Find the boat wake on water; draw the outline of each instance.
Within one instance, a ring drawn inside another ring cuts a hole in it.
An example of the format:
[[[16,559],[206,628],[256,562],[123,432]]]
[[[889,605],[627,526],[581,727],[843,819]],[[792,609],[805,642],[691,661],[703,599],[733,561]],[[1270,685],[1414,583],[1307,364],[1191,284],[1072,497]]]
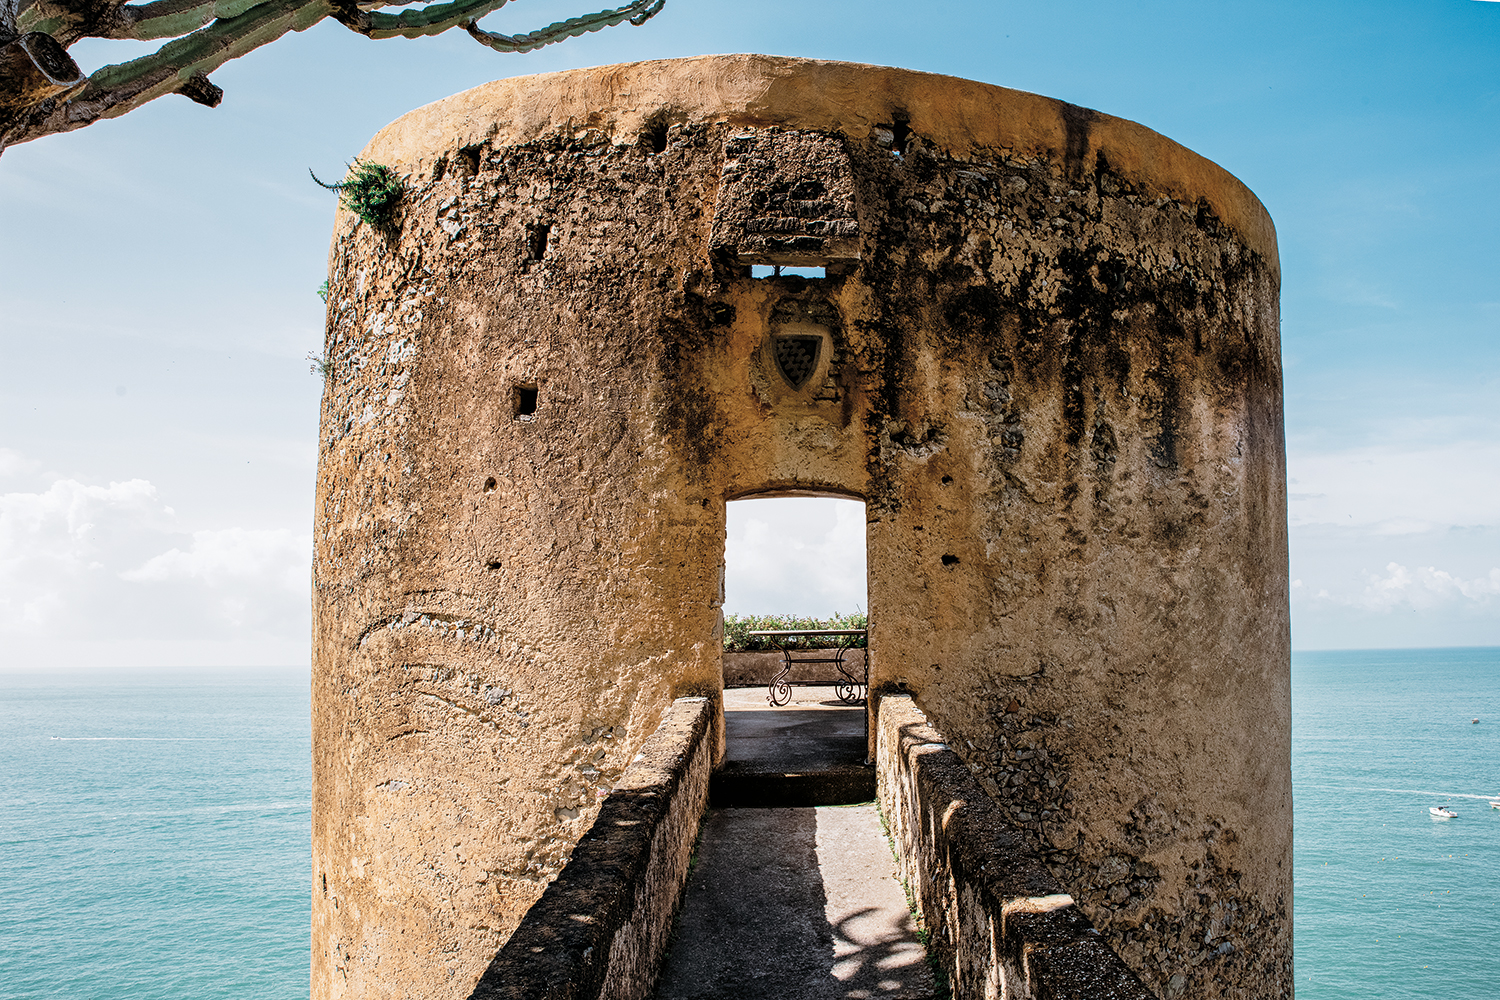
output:
[[[82,736],[70,737],[52,736],[48,739],[55,741],[82,741],[86,742],[109,741],[158,742],[198,742],[263,741],[262,737],[127,737],[105,736]]]
[[[1487,794],[1460,793],[1430,790],[1403,789],[1389,788],[1351,788],[1348,790],[1391,792],[1395,793],[1430,796],[1448,799],[1454,799],[1458,798],[1491,801],[1500,800],[1500,793]]]

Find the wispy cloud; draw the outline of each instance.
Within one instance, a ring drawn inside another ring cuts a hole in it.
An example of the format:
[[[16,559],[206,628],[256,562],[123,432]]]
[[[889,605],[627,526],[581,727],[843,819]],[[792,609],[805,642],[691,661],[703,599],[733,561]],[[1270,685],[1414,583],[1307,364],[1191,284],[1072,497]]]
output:
[[[1469,440],[1446,440],[1423,445],[1369,446],[1337,451],[1290,453],[1289,515],[1291,524],[1383,525],[1386,533],[1407,533],[1451,525],[1500,525],[1500,443]]]
[[[1426,420],[1393,408],[1375,441],[1341,449],[1290,446],[1288,498],[1292,578],[1293,641],[1300,648],[1344,648],[1387,645],[1455,645],[1500,643],[1500,465],[1500,448],[1488,419]]]

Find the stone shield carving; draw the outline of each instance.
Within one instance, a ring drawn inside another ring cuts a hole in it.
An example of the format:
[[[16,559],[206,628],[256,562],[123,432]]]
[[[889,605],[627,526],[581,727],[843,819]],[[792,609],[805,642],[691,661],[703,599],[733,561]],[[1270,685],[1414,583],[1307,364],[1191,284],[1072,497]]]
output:
[[[805,387],[817,369],[823,341],[822,337],[806,335],[781,335],[774,338],[772,347],[776,365],[781,375],[794,390],[800,390]]]

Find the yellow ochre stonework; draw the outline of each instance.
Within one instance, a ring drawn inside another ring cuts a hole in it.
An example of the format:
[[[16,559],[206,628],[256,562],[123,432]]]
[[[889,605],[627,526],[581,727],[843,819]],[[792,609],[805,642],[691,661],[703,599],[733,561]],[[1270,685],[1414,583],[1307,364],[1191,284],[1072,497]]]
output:
[[[909,691],[1130,967],[1162,997],[1290,997],[1292,883],[1286,520],[1276,240],[1256,197],[1221,168],[1139,125],[1031,94],[946,77],[861,65],[742,55],[631,64],[498,81],[419,109],[384,129],[360,156],[406,175],[406,192],[391,226],[377,230],[340,213],[332,243],[315,539],[313,998],[464,998],[552,876],[675,697],[718,692],[725,501],[750,495],[828,494],[867,502],[871,687]],[[776,340],[791,336],[813,370],[797,389],[776,364]],[[754,264],[825,267],[823,278],[752,277]]]

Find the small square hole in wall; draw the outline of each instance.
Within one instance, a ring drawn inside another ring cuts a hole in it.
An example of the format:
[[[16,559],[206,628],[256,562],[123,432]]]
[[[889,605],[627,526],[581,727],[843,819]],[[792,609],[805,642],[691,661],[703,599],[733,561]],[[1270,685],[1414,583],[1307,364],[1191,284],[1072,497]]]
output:
[[[514,418],[518,420],[533,420],[537,409],[538,401],[538,387],[534,385],[518,385],[514,387],[513,396]]]

